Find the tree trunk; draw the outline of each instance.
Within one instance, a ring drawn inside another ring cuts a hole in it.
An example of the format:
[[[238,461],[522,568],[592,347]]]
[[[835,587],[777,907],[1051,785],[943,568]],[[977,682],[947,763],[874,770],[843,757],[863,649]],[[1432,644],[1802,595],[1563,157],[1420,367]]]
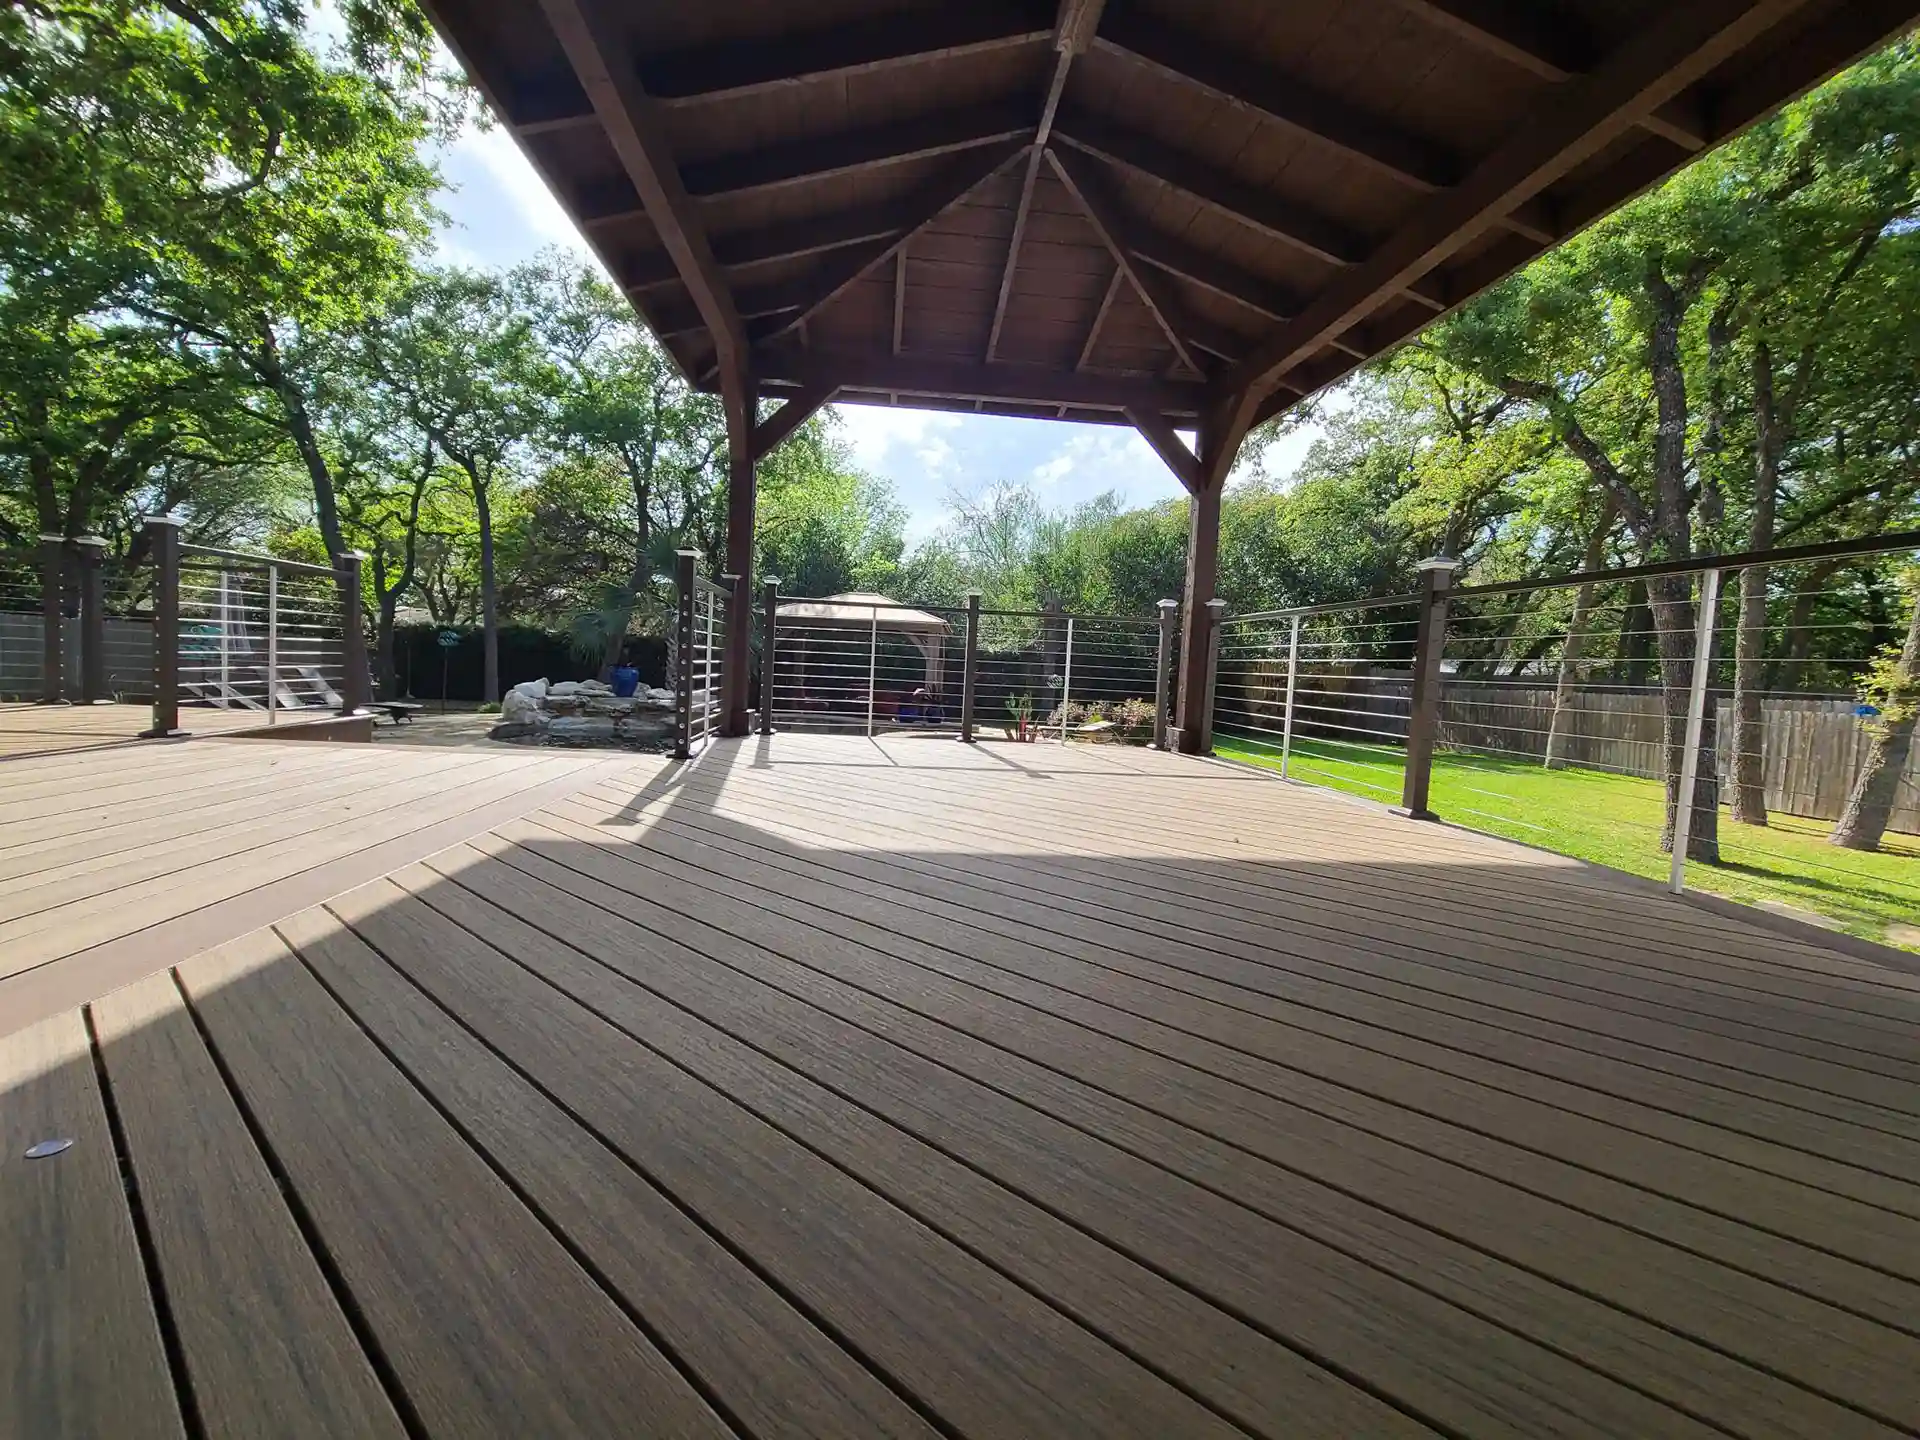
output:
[[[1914,605],[1904,646],[1896,664],[1894,683],[1883,702],[1883,714],[1871,731],[1871,744],[1841,816],[1830,837],[1830,843],[1845,848],[1867,851],[1877,850],[1890,819],[1912,749],[1916,720],[1920,715],[1920,587],[1916,588]]]
[[[1740,572],[1738,626],[1736,634],[1733,709],[1731,819],[1741,823],[1766,826],[1768,819],[1766,807],[1762,695],[1767,631],[1767,566],[1750,566]],[[1756,342],[1753,361],[1753,411],[1756,428],[1754,493],[1747,549],[1765,551],[1773,543],[1780,466],[1786,435],[1775,405],[1773,364],[1769,345],[1763,340]]]
[[[1590,624],[1598,587],[1596,583],[1578,586],[1568,634],[1563,644],[1546,742],[1544,767],[1557,770],[1566,768],[1567,728],[1579,682],[1579,665],[1587,646],[1587,629]],[[1603,560],[1606,539],[1613,526],[1615,509],[1612,499],[1603,500],[1601,514],[1583,556],[1582,570],[1597,571]]]
[[[1815,604],[1827,583],[1843,566],[1842,561],[1829,561],[1810,567],[1792,582],[1796,587],[1786,622],[1782,656],[1769,666],[1768,689],[1805,689],[1813,638],[1812,617]]]
[[[488,485],[471,474],[480,544],[481,574],[481,601],[483,636],[483,702],[496,705],[501,697],[499,666],[498,624],[494,537],[491,522]]]
[[[382,596],[377,609],[375,671],[379,697],[391,700],[399,697],[395,644],[397,594]]]

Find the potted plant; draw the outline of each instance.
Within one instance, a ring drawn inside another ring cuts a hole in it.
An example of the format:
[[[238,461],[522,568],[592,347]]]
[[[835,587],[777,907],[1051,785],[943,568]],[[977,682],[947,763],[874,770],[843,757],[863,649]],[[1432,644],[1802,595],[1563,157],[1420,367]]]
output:
[[[1033,703],[1030,694],[1007,697],[1006,707],[1014,723],[1009,728],[1009,737],[1024,742],[1030,742],[1035,738],[1032,729]]]

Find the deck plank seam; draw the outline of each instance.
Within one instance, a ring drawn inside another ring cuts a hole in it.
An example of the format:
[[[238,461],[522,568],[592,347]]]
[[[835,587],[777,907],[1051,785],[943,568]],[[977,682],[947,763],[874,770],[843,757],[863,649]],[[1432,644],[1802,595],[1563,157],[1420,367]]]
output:
[[[790,1291],[648,1170],[535,1076],[492,1043],[383,952],[377,943],[327,904],[321,907],[458,1029],[514,1073],[706,1235],[933,1428],[951,1440],[965,1440],[953,1427],[801,1298]],[[753,1432],[726,1403],[718,1401],[706,1381],[626,1298],[598,1264],[592,1261],[470,1131],[359,1016],[288,936],[275,932],[349,1018],[419,1092],[468,1147],[489,1167],[627,1317],[736,1434],[748,1438]],[[475,938],[515,965],[521,963],[476,934]]]
[[[1217,1144],[1244,1155],[1258,1164],[1271,1164],[1302,1179],[1312,1185],[1324,1187],[1342,1195],[1362,1206],[1380,1210],[1420,1229],[1475,1252],[1501,1266],[1510,1266],[1517,1270],[1530,1274],[1542,1282],[1577,1294],[1589,1301],[1603,1306],[1612,1311],[1652,1325],[1685,1341],[1699,1345],[1737,1363],[1769,1375],[1774,1379],[1836,1404],[1881,1423],[1896,1423],[1886,1416],[1875,1414],[1856,1403],[1836,1394],[1824,1391],[1806,1382],[1784,1374],[1766,1363],[1735,1352],[1704,1338],[1676,1328],[1654,1316],[1631,1308],[1619,1302],[1593,1292],[1580,1285],[1563,1278],[1548,1274],[1527,1263],[1492,1251],[1483,1244],[1456,1234],[1419,1217],[1344,1186],[1289,1165],[1284,1162],[1250,1150],[1232,1139],[1189,1121],[1184,1120],[1148,1105],[1112,1091],[1094,1081],[1086,1080],[1048,1064],[1044,1060],[1022,1055],[987,1037],[973,1032],[959,1029],[937,1016],[918,1011],[908,1013],[922,1014],[925,1019],[974,1043],[983,1044],[1055,1074],[1073,1085],[1080,1085],[1105,1095],[1119,1105],[1143,1110],[1182,1130],[1203,1136]],[[1074,1130],[1103,1145],[1110,1145],[1183,1181],[1207,1190],[1228,1203],[1250,1211],[1274,1223],[1289,1229],[1315,1243],[1324,1244],[1345,1254],[1350,1258],[1391,1277],[1413,1285],[1438,1300],[1476,1315],[1487,1323],[1495,1325],[1523,1339],[1543,1344],[1539,1337],[1532,1335],[1475,1307],[1415,1281],[1370,1259],[1365,1255],[1338,1245],[1322,1237],[1300,1229],[1285,1218],[1246,1199],[1224,1191],[1204,1181],[1196,1179],[1164,1164],[1153,1153],[1130,1145],[1099,1132],[1077,1121],[1069,1119],[1001,1085],[969,1074],[913,1045],[891,1032],[886,1032],[822,1009],[817,1004],[779,984],[776,980],[743,969],[713,952],[703,952],[707,958],[736,971],[751,982],[756,982],[777,990],[793,1002],[813,1011],[823,1014],[873,1037],[915,1055],[923,1061],[957,1076],[964,1082],[979,1085],[1000,1095],[1006,1099],[1030,1109]],[[981,1171],[963,1158],[950,1152],[936,1141],[922,1135],[882,1114],[875,1112],[850,1095],[846,1095],[830,1083],[811,1076],[809,1078],[842,1096],[847,1102],[868,1110],[883,1122],[902,1130],[961,1164],[966,1165],[987,1179],[1019,1194],[1030,1203],[1054,1213],[1044,1202],[1024,1193],[1020,1189]],[[1546,1348],[1553,1349],[1565,1359],[1638,1391],[1650,1399],[1689,1414],[1696,1419],[1718,1428],[1717,1422],[1703,1413],[1696,1413],[1688,1407],[1677,1403],[1670,1398],[1658,1395],[1622,1375],[1614,1373],[1576,1355],[1547,1344]],[[878,1001],[882,1005],[891,1007],[899,1004],[887,997],[850,981],[827,973],[789,955],[782,957],[817,974],[825,975],[828,980],[845,986]],[[1525,1191],[1550,1204],[1561,1205],[1570,1210],[1576,1210],[1603,1224],[1612,1225],[1620,1223],[1608,1217],[1594,1214],[1549,1196],[1540,1195],[1524,1186],[1494,1177],[1486,1177],[1495,1183],[1509,1185],[1516,1189]],[[1149,1268],[1156,1268],[1149,1262],[1131,1252],[1113,1240],[1103,1236],[1092,1236]],[[734,1038],[765,1055],[775,1063],[781,1063],[778,1057],[764,1051],[745,1036],[735,1034]],[[759,943],[735,934],[734,938],[753,948],[762,948]],[[1657,1244],[1666,1245],[1670,1243],[1656,1236],[1642,1234],[1642,1238]],[[1726,1263],[1706,1256],[1697,1256],[1702,1262],[1711,1265],[1721,1265]],[[1223,1301],[1203,1294],[1202,1298],[1219,1307],[1223,1306]],[[1818,1297],[1806,1296],[1815,1304],[1827,1304],[1831,1303]],[[1215,1076],[1226,1083],[1237,1085],[1241,1083],[1225,1076]],[[708,1020],[704,1023],[712,1024],[728,1033],[735,1033],[714,1021]],[[1753,1275],[1753,1278],[1769,1283],[1773,1283],[1768,1276]],[[1068,1216],[1055,1216],[1070,1224],[1075,1224]],[[1874,1324],[1884,1323],[1866,1317],[1860,1317]],[[566,944],[564,937],[555,935],[552,937]],[[664,996],[660,997],[667,1003],[675,1003]],[[553,864],[564,864],[547,857]],[[1729,1265],[1725,1268],[1736,1270],[1740,1268]],[[631,978],[627,977],[630,983],[639,983]],[[1353,1128],[1360,1129],[1366,1128],[1356,1124]],[[1634,1229],[1629,1226],[1621,1225],[1623,1229]],[[725,934],[724,928],[715,926]],[[522,874],[532,874],[522,869]],[[540,879],[536,874],[530,878]],[[1122,1044],[1131,1044],[1123,1039]],[[1075,1226],[1084,1230],[1085,1226]],[[1236,1314],[1236,1318],[1246,1318]],[[1176,1064],[1185,1063],[1175,1060]],[[550,936],[554,932],[546,931]],[[1091,1031],[1096,1034],[1103,1032]],[[703,924],[707,922],[694,921]],[[901,961],[908,964],[913,962]]]
[[[283,1198],[294,1223],[349,1328],[410,1440],[435,1440],[409,1394],[302,1198],[259,1122],[250,1103],[209,1030],[189,989],[181,980],[177,965],[167,971],[188,1017],[239,1114],[243,1126]]]
[[[1030,1205],[1200,1301],[1228,1316],[1366,1394],[1451,1440],[1470,1440],[1443,1424],[1411,1407],[1407,1403],[1385,1391],[1376,1383],[1274,1331],[1270,1327],[1203,1293],[1190,1284],[1131,1253],[1126,1247],[1116,1244],[1044,1205],[1038,1204],[1001,1180],[934,1143],[926,1140],[885,1116],[843,1094],[835,1087],[797,1070],[752,1041],[648,988],[629,976],[533,921],[513,915],[484,894],[461,885],[470,895],[541,933],[622,984],[634,988],[690,1018],[696,1026],[710,1028],[727,1036],[783,1071],[798,1075],[809,1083],[832,1094],[853,1108],[934,1151],[995,1187]],[[1066,1306],[926,1215],[907,1201],[891,1194],[874,1181],[843,1163],[745,1100],[734,1097],[708,1079],[689,1069],[674,1057],[658,1050],[613,1017],[497,947],[483,935],[470,929],[457,918],[433,906],[430,898],[422,897],[421,902],[511,962],[519,965],[567,1000],[592,1014],[627,1038],[722,1097],[725,1101],[745,1111],[821,1161],[847,1177],[920,1226],[983,1265],[1007,1282],[1021,1290],[1221,1419],[1244,1433],[1253,1433],[1246,1424],[1230,1415],[1216,1402],[1194,1390],[1189,1384],[1164,1370],[1158,1363]],[[887,1382],[891,1378],[866,1358],[858,1346],[852,1346],[834,1329],[822,1325],[823,1330],[859,1361]],[[929,1416],[942,1432],[960,1438],[944,1420]],[[457,879],[435,870],[446,883],[461,884]],[[696,1221],[706,1228],[695,1212],[688,1211]],[[529,1082],[540,1085],[536,1077],[528,1076]],[[900,1391],[901,1386],[890,1384],[890,1388]],[[801,1312],[815,1319],[806,1309]],[[629,1156],[628,1163],[636,1164]]]
[[[162,1270],[114,1090],[104,1058],[91,1006],[82,1009],[89,1059],[93,1067],[138,1252],[183,1427],[188,1440],[207,1440],[207,1432]]]
[[[1266,1322],[1242,1309],[1231,1301],[1209,1293],[1194,1281],[1181,1276],[1177,1271],[1170,1270],[1158,1262],[1138,1252],[1128,1245],[1114,1238],[1103,1234],[1011,1181],[986,1169],[945,1145],[852,1095],[830,1081],[797,1069],[776,1054],[757,1043],[751,1036],[739,1032],[720,1022],[688,1009],[662,992],[653,989],[634,977],[607,965],[590,954],[577,950],[564,937],[542,927],[535,926],[557,942],[575,949],[577,953],[585,954],[587,959],[625,983],[643,990],[660,1003],[666,1004],[691,1016],[696,1022],[714,1028],[783,1069],[794,1071],[810,1082],[836,1095],[844,1102],[897,1130],[944,1156],[950,1161],[970,1171],[986,1182],[996,1186],[1100,1244],[1105,1246],[1152,1273],[1168,1283],[1174,1285],[1252,1329],[1353,1385],[1364,1390],[1375,1398],[1387,1403],[1419,1422],[1448,1434],[1450,1429],[1435,1418],[1419,1410],[1404,1399],[1384,1390],[1378,1382],[1356,1373],[1338,1362],[1303,1345],[1297,1340],[1282,1333]],[[1226,1203],[1263,1219],[1299,1237],[1311,1246],[1321,1246],[1396,1282],[1418,1291],[1441,1304],[1470,1316],[1519,1340],[1524,1344],[1535,1346],[1554,1354],[1565,1361],[1632,1392],[1655,1404],[1688,1416],[1716,1430],[1725,1430],[1719,1423],[1702,1414],[1695,1414],[1691,1408],[1677,1403],[1670,1398],[1662,1396],[1623,1376],[1613,1373],[1589,1359],[1583,1358],[1539,1336],[1530,1334],[1513,1323],[1497,1318],[1477,1308],[1368,1258],[1364,1255],[1302,1228],[1278,1214],[1267,1211],[1204,1181],[1197,1180],[1165,1166],[1151,1154],[1133,1148],[1072,1121],[1066,1120],[1041,1107],[1035,1105],[1024,1097],[991,1083],[966,1074],[939,1060],[924,1054],[894,1037],[821,1009],[803,997],[796,995],[764,977],[750,974],[713,953],[695,950],[691,951],[733,970],[751,982],[756,981],[779,991],[790,1000],[810,1010],[840,1022],[913,1055],[925,1062],[957,1076],[964,1082],[981,1086],[1054,1122],[1076,1131],[1102,1145],[1110,1146],[1171,1176],[1179,1182],[1192,1185],[1197,1189],[1205,1191]],[[1742,1357],[1729,1355],[1728,1358],[1757,1369],[1763,1369]],[[1563,1282],[1540,1276],[1536,1276],[1550,1284],[1573,1290]],[[1501,1257],[1490,1257],[1503,1266],[1515,1263]],[[1803,1384],[1789,1380],[1785,1382],[1818,1395]],[[1609,1304],[1608,1308],[1627,1315],[1632,1313]],[[879,1192],[893,1204],[901,1206],[901,1202]],[[1437,1234],[1444,1232],[1432,1231],[1431,1227],[1421,1224],[1421,1228]],[[1362,1205],[1374,1206],[1375,1202],[1359,1200]],[[1101,1338],[1111,1344],[1116,1343],[1102,1333]],[[1086,1323],[1064,1311],[1082,1325]],[[1857,1406],[1847,1405],[1846,1408],[1857,1410]],[[1527,1268],[1514,1265],[1517,1270]],[[576,1003],[587,1003],[576,998]],[[1870,1416],[1877,1421],[1882,1417]],[[1827,1396],[1819,1396],[1823,1399],[1832,1399]],[[1196,1127],[1182,1126],[1188,1130]],[[976,1041],[978,1037],[967,1036]],[[603,1013],[595,1009],[596,1015]],[[1050,1305],[1056,1302],[1046,1300]],[[1195,1130],[1197,1134],[1206,1132]],[[471,888],[463,885],[463,889]]]

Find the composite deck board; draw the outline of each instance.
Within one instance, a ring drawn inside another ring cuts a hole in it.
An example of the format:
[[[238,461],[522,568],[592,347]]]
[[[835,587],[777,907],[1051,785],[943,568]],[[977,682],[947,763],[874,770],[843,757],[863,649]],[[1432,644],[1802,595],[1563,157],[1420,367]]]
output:
[[[327,1252],[359,1303],[366,1323],[422,1425],[437,1437],[606,1436],[637,1427],[651,1436],[717,1437],[728,1429],[534,1215],[271,934],[261,934],[185,964],[177,971],[189,1002]]]
[[[1509,1076],[1504,1067],[1572,1082],[1614,1097],[1686,1112],[1749,1134],[1911,1180],[1920,1180],[1920,1147],[1887,1145],[1905,1117],[1748,1074],[1713,1070],[1671,1052],[1619,1045],[1600,1059],[1576,1047],[1593,1039],[1568,1027],[1537,1027],[1550,1045],[1505,1025],[1456,1021],[1419,1005],[1376,996],[1369,998],[1315,979],[1295,977],[1293,1007],[1141,961],[1129,967],[1111,946],[1085,941],[1057,922],[1047,932],[1045,967],[1071,957],[1101,968],[1093,974],[1107,995],[1185,1019],[1174,990],[1207,1001],[1190,1009],[1201,1021],[1232,1021],[1234,1012],[1246,1011],[1293,1023],[1318,1024],[1374,1048],[1400,1051],[1442,1070],[1464,1067],[1470,1076]],[[891,919],[908,910],[918,933],[956,924],[965,929],[967,952],[1019,970],[1032,954],[1035,927],[1008,915],[967,908],[965,888],[914,874],[870,857],[820,851],[795,852],[751,828],[669,814],[655,818],[654,828],[738,857],[827,882],[838,907],[882,905]],[[591,791],[549,811],[603,825],[608,814]],[[1906,1121],[1906,1139],[1920,1138],[1920,1122]],[[1376,1029],[1341,1024],[1342,1020],[1366,1021]],[[1059,983],[1051,968],[1037,978]]]
[[[773,1440],[854,1435],[932,1440],[936,1431],[577,1121],[471,1035],[447,1024],[447,1016],[327,910],[312,910],[283,921],[276,929],[387,1052],[493,1161],[635,1313],[643,1315],[678,1357],[752,1434]],[[334,901],[334,908],[349,916],[385,911],[370,933],[389,946],[434,942],[433,930],[407,924],[398,888],[383,880]]]
[[[985,1437],[1225,1435],[1225,1424],[1062,1315],[1044,1306],[883,1199],[584,1007],[568,1002],[535,974],[441,921],[433,943],[388,949],[388,960],[726,1238],[897,1384],[967,1434]],[[553,953],[519,957],[546,972],[588,962]]]
[[[79,750],[0,763],[0,964],[0,1084],[0,1259],[25,1277],[0,1320],[0,1435],[662,1435],[816,1437],[1733,1435],[1821,1440],[1920,1432],[1920,975],[1659,896],[1573,862],[1222,765],[1125,747],[794,735],[711,745],[694,764],[540,751],[195,741]],[[19,1156],[48,1127],[81,1142],[52,1162]],[[69,1008],[46,1027],[18,1014],[59,994]]]
[[[1439,1425],[1476,1434],[1694,1433],[1694,1424],[1675,1412],[1436,1297],[1388,1269],[1375,1267],[994,1089],[964,1078],[728,966],[716,970],[711,957],[659,936],[666,919],[649,910],[644,925],[615,912],[567,904],[565,891],[546,902],[544,927],[562,937],[581,937],[592,914],[602,925],[591,954],[641,987],[760,1048],[1230,1309],[1363,1380]],[[513,890],[515,907],[533,908],[537,900],[523,886]],[[489,873],[480,890],[504,891],[509,882]],[[752,951],[745,962],[765,966],[771,957]]]
[[[280,1437],[290,1440],[399,1440],[406,1433],[283,1196],[184,1006],[172,974],[164,972],[104,997],[90,1006],[103,1066],[120,1116],[129,1167],[146,1215],[161,1284],[167,1296],[200,1424],[209,1440]]]
[[[1196,934],[1182,925],[1178,939],[1168,940],[1162,928],[1114,908],[1111,886],[1061,885],[1034,867],[974,855],[913,854],[888,827],[870,828],[865,820],[836,820],[818,812],[798,832],[801,839],[838,840],[824,849],[847,848],[847,837],[859,837],[903,868],[957,881],[997,898],[987,903],[1062,911],[1106,929],[1120,946],[1152,942],[1193,965],[1210,968],[1221,961],[1242,962],[1267,969],[1303,966],[1348,984],[1390,986],[1445,1008],[1451,1001],[1477,1002],[1492,1011],[1577,1020],[1582,1025],[1686,1053],[1725,1054],[1757,1063],[1761,1072],[1801,1077],[1807,1085],[1911,1115],[1913,1087],[1859,1068],[1851,1051],[1836,1051],[1776,1030],[1725,1023],[1708,1016],[1612,998],[1605,1001],[1585,987],[1511,973],[1472,974],[1472,964],[1427,951],[1398,962],[1376,957],[1371,948],[1337,938],[1319,942],[1278,926],[1265,932],[1259,944],[1244,944]],[[763,801],[752,820],[779,834],[794,832],[792,812],[820,802],[809,800],[770,813]]]
[[[612,853],[592,871],[633,887],[617,909],[656,930],[664,926],[638,896],[663,893],[687,913],[690,944],[708,927],[704,953],[727,964],[726,936],[744,947],[741,963],[760,980],[1088,1130],[1130,1138],[1134,1151],[1275,1216],[1339,1214],[1341,1196],[1230,1154],[1228,1145],[1274,1161],[1402,1216],[1414,1211],[1437,1230],[1791,1374],[1879,1397],[1882,1409],[1920,1408],[1912,1380],[1920,1345],[1765,1284],[1391,1145],[1367,1145],[1367,1137],[1142,1051],[1116,1046],[1041,1013],[889,964],[886,956],[825,938],[798,906],[764,913],[762,924],[736,907],[712,904],[698,881],[662,885]],[[1358,1227],[1315,1230],[1329,1242],[1364,1250],[1382,1226],[1392,1235],[1409,1273],[1436,1275],[1464,1268],[1446,1243],[1374,1216]],[[1552,1327],[1592,1342],[1620,1318],[1548,1290],[1549,1299],[1576,1313]],[[1669,1381],[1691,1391],[1719,1359],[1702,1352],[1682,1361]],[[1460,1298],[1499,1307],[1525,1290],[1508,1280]],[[1755,1371],[1733,1365],[1717,1401],[1760,1383]],[[1806,1434],[1829,1433],[1848,1416],[1822,1411],[1806,1418]],[[1018,1057],[1036,1052],[1052,1056],[1052,1067],[1089,1087],[1063,1086],[1059,1078]],[[1115,1095],[1188,1126],[1164,1125],[1109,1101]],[[584,901],[611,901],[596,885],[571,890]],[[582,863],[579,845],[560,848],[561,862]],[[965,1037],[981,1040],[1005,1053],[984,1052]],[[574,883],[538,866],[551,881]],[[802,922],[781,926],[775,913]]]
[[[176,1440],[185,1433],[82,1016],[70,1012],[0,1040],[0,1266],[7,1292],[0,1306],[0,1434],[25,1440]],[[24,1152],[41,1141],[72,1140],[70,1148],[49,1158],[27,1159]]]

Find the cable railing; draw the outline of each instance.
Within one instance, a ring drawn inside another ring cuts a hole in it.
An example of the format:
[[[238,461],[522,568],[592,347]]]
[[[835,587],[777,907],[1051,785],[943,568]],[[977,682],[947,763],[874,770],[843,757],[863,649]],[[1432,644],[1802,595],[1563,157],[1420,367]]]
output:
[[[978,732],[1020,740],[1110,739],[1142,742],[1163,739],[1171,654],[1162,637],[1172,618],[1077,615],[1058,608],[1022,610],[983,607],[973,594],[965,607],[905,604],[878,596],[851,593],[820,598],[779,596],[776,580],[764,588],[759,621],[762,732],[783,729],[866,735],[907,732],[975,738]]]
[[[675,696],[675,758],[687,759],[700,752],[710,740],[723,733],[725,700],[724,665],[736,577],[723,576],[720,584],[700,574],[696,551],[678,551],[675,574],[676,621],[668,649],[669,680]]]
[[[42,537],[37,547],[0,549],[0,697],[12,700],[91,703],[112,699],[147,698],[152,686],[151,612],[146,608],[148,585],[141,569],[108,554],[108,543],[98,536]]]
[[[1920,747],[1881,740],[1912,721],[1910,696],[1881,716],[1873,682],[1919,664],[1920,622],[1891,572],[1920,550],[1920,536],[1894,535],[1844,543],[1497,584],[1453,587],[1451,562],[1428,562],[1418,594],[1228,618],[1219,625],[1215,723],[1231,754],[1278,769],[1285,777],[1396,804],[1407,810],[1649,873],[1657,855],[1676,894],[1692,882],[1733,894],[1761,875],[1799,889],[1808,908],[1842,916],[1920,908],[1920,861]],[[1844,852],[1878,846],[1887,859],[1864,871]]]

